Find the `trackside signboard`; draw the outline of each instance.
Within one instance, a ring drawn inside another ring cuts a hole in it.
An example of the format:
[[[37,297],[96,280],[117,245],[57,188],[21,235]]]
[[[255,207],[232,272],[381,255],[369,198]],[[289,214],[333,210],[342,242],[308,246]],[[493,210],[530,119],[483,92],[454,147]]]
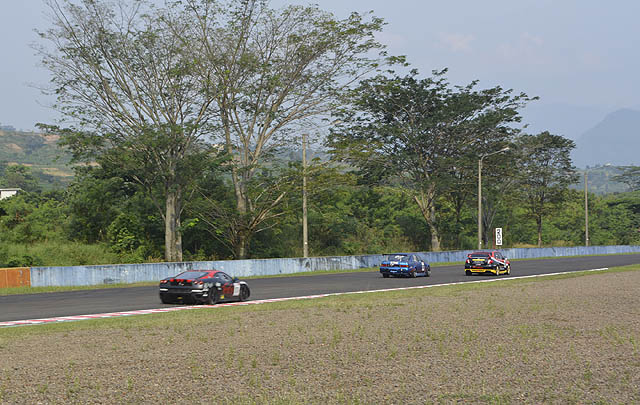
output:
[[[495,236],[496,246],[501,246],[502,244],[502,236],[503,238],[502,228],[496,228],[495,231]]]

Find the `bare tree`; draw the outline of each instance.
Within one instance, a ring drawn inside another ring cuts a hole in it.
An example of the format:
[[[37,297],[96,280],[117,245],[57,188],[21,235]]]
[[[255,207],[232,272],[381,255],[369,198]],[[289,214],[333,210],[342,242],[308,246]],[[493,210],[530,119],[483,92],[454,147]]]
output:
[[[231,157],[231,175],[235,196],[235,212],[220,214],[217,219],[233,216],[229,223],[232,228],[234,249],[236,258],[247,257],[251,236],[264,227],[263,222],[273,217],[273,212],[284,196],[284,189],[272,189],[269,194],[262,191],[264,182],[255,180],[264,174],[265,165],[278,149],[298,141],[300,126],[327,115],[338,95],[366,74],[376,69],[383,54],[371,54],[383,48],[374,39],[374,34],[381,29],[383,22],[378,18],[370,18],[354,13],[344,20],[340,20],[314,6],[289,6],[279,10],[270,9],[265,2],[253,0],[232,0],[222,3],[204,0],[187,0],[183,18],[194,23],[189,33],[176,32],[192,49],[191,54],[198,55],[197,64],[203,81],[214,83],[213,93],[216,107],[221,119],[221,131],[216,134]],[[278,176],[276,168],[272,166],[273,176]]]
[[[180,221],[185,190],[198,174],[192,172],[194,166],[186,163],[190,158],[203,152],[202,136],[210,131],[215,109],[210,108],[215,99],[214,82],[203,81],[199,71],[194,70],[193,58],[184,50],[184,44],[178,34],[186,32],[189,27],[188,21],[173,21],[169,31],[166,17],[147,0],[82,0],[75,3],[69,0],[46,0],[52,27],[39,34],[50,46],[41,45],[37,49],[44,65],[51,74],[51,90],[57,97],[56,107],[64,114],[63,122],[78,131],[66,131],[68,144],[80,155],[89,147],[97,151],[111,151],[101,157],[116,159],[124,166],[129,165],[134,179],[145,187],[154,200],[165,222],[165,260],[178,261],[182,259]]]

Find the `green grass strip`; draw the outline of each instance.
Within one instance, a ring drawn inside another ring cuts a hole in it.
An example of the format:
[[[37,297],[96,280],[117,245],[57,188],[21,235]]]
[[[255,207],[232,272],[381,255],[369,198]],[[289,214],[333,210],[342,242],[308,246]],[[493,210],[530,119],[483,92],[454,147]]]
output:
[[[85,320],[81,322],[65,322],[6,328],[0,328],[0,348],[3,343],[2,338],[10,338],[78,330],[92,330],[96,331],[106,329],[138,330],[148,330],[165,327],[170,324],[175,328],[180,328],[180,325],[189,325],[202,320],[204,315],[202,311],[206,311],[206,321],[227,321],[231,319],[240,320],[243,314],[249,312],[292,310],[312,307],[334,309],[347,307],[351,308],[361,306],[369,308],[383,305],[392,306],[409,298],[424,295],[452,297],[466,291],[514,286],[556,280],[640,270],[640,264],[636,264],[599,271],[581,271],[545,276],[516,279],[502,279],[497,282],[477,283],[465,283],[407,290],[346,294],[315,299],[283,301],[256,305],[221,307],[212,309],[200,308],[193,310],[110,318]]]

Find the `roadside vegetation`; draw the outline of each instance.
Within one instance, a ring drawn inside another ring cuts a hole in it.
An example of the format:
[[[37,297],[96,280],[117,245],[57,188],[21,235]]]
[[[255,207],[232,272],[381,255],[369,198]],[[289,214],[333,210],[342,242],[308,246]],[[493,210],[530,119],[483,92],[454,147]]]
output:
[[[140,212],[141,204],[131,205],[127,214],[111,214],[89,201],[77,202],[66,192],[49,194],[25,193],[0,201],[0,267],[39,266],[59,266],[154,262],[163,261],[161,221],[149,212]],[[317,256],[363,254],[376,254],[394,251],[429,251],[430,235],[418,208],[400,192],[391,188],[376,188],[364,190],[358,186],[335,186],[321,198],[315,198],[309,208],[310,255]],[[590,196],[590,239],[592,245],[623,245],[640,243],[640,193],[630,193]],[[291,195],[290,210],[283,213],[271,227],[254,238],[251,251],[254,258],[273,257],[302,257],[300,212],[296,209],[300,202],[296,195]],[[543,226],[543,234],[550,241],[543,246],[584,246],[584,224],[583,195],[577,191],[570,191],[568,200]],[[535,221],[527,217],[523,208],[503,206],[496,214],[496,223],[503,227],[505,247],[536,247]],[[194,218],[191,226],[184,229],[184,261],[233,259],[223,246],[211,237],[205,226]],[[442,233],[443,247],[447,249],[472,249],[477,246],[473,207],[469,206],[463,210],[463,227],[457,231],[446,222],[448,230]],[[110,210],[116,208],[119,200],[111,200]]]
[[[121,403],[178,402],[186,397],[201,403],[288,404],[319,403],[441,403],[462,402],[485,403],[634,403],[640,401],[640,326],[636,320],[640,302],[635,288],[640,282],[640,266],[635,265],[603,272],[563,275],[550,278],[505,281],[371,294],[359,294],[240,307],[205,308],[171,313],[0,329],[0,403]],[[224,389],[203,391],[203,387],[212,385]]]

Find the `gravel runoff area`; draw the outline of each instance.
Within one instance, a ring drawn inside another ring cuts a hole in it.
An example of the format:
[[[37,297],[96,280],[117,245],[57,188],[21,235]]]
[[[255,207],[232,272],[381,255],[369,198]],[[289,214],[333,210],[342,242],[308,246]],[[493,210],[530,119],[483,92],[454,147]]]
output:
[[[124,403],[283,404],[313,404],[534,403],[640,403],[640,271],[626,271],[557,279],[484,284],[476,288],[453,286],[398,292],[365,294],[245,307],[213,308],[154,315],[50,325],[0,329],[0,404]]]

